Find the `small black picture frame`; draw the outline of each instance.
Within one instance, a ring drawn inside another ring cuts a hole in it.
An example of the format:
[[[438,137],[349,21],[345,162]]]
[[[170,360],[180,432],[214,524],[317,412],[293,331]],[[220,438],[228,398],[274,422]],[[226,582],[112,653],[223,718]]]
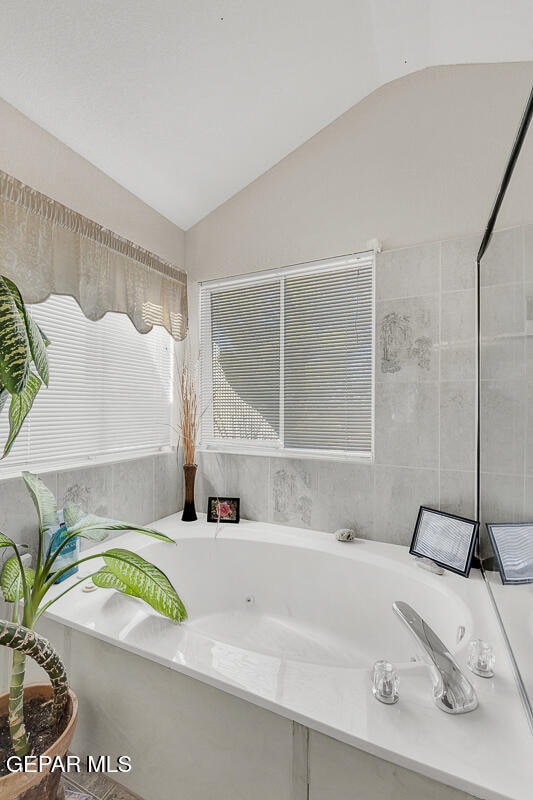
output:
[[[443,568],[468,578],[471,567],[473,555],[479,529],[479,522],[438,510],[421,506],[418,515],[409,551],[413,555],[430,559]]]
[[[488,535],[493,549],[500,574],[502,583],[514,585],[533,583],[533,522],[525,523],[486,523]]]
[[[239,523],[240,519],[240,498],[216,497],[208,497],[207,522],[222,523]]]

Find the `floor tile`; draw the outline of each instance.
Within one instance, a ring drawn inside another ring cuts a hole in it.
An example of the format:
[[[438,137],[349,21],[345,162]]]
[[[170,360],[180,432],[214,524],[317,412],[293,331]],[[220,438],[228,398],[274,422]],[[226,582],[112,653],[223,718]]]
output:
[[[91,796],[91,800],[94,796],[99,800],[101,800],[109,790],[110,786],[109,779],[104,775],[100,773],[88,773],[83,771],[79,773],[70,773],[68,777],[68,782],[77,792],[85,792]]]
[[[109,781],[112,785],[110,789],[106,795],[101,800],[142,800],[138,795],[134,794],[125,788],[120,785],[115,783],[114,781]]]
[[[77,786],[67,779],[63,778],[62,782],[65,793],[65,800],[95,800],[95,796],[89,793],[85,790]]]

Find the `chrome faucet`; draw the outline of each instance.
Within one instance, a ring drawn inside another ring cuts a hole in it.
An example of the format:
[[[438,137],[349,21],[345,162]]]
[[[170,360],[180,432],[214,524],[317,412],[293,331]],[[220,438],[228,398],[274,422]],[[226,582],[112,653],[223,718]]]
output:
[[[425,660],[430,668],[433,681],[433,699],[438,708],[446,713],[455,714],[467,713],[477,708],[478,701],[475,689],[462,672],[458,665],[446,647],[431,628],[410,605],[401,601],[397,601],[392,604],[395,611],[406,625],[423,649]]]

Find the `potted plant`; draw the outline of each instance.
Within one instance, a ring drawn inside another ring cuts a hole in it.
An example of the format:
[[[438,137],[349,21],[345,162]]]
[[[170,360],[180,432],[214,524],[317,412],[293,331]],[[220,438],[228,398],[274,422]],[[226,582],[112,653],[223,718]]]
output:
[[[69,688],[65,669],[59,657],[47,640],[37,634],[33,628],[41,614],[54,602],[87,578],[70,582],[62,592],[49,599],[48,594],[54,584],[76,570],[79,564],[99,558],[103,559],[104,565],[90,576],[96,586],[115,589],[143,600],[160,613],[178,622],[186,618],[186,610],[176,592],[163,572],[137,554],[120,548],[112,548],[102,553],[85,555],[71,548],[81,539],[99,541],[107,536],[108,531],[133,530],[173,544],[170,538],[156,531],[85,513],[73,503],[65,507],[61,525],[55,498],[39,478],[27,472],[22,475],[37,510],[39,521],[37,557],[34,569],[25,564],[24,545],[18,544],[0,531],[0,552],[14,551],[5,561],[0,573],[0,588],[4,598],[13,608],[12,620],[0,620],[0,644],[13,649],[10,691],[0,697],[0,720],[7,713],[10,742],[7,746],[0,736],[0,766],[11,750],[18,759],[41,754],[38,771],[24,771],[9,773],[0,778],[0,796],[6,800],[53,800],[64,795],[58,789],[61,771],[50,771],[52,759],[65,756],[72,739],[77,717],[77,699]],[[47,337],[31,317],[15,284],[7,278],[0,276],[0,414],[9,400],[9,432],[2,457],[8,454],[42,385],[48,385]],[[48,673],[52,685],[24,686],[26,656],[34,658]],[[38,730],[26,730],[25,713],[29,707],[35,717],[45,717]]]
[[[54,495],[37,476],[25,471],[23,478],[37,510],[39,521],[38,551],[35,569],[24,566],[22,548],[4,534],[0,534],[0,548],[11,548],[14,552],[4,563],[0,576],[0,585],[5,600],[13,604],[13,620],[0,620],[0,643],[13,649],[11,676],[9,693],[0,697],[0,715],[8,704],[8,720],[13,752],[15,756],[39,755],[35,750],[36,732],[28,734],[24,720],[24,700],[36,699],[37,714],[49,706],[51,693],[53,700],[45,727],[58,739],[45,751],[44,756],[64,756],[74,733],[77,708],[76,697],[69,691],[65,670],[57,654],[45,639],[36,634],[33,628],[40,616],[58,599],[90,577],[96,586],[114,589],[141,599],[163,615],[177,622],[184,620],[187,615],[184,605],[164,573],[137,553],[116,547],[99,553],[80,554],[61,567],[57,567],[72,542],[81,539],[100,541],[111,531],[132,530],[174,544],[173,540],[158,531],[84,513],[76,504],[69,504],[63,509],[64,525],[59,525],[57,504]],[[59,774],[46,771],[47,761],[44,771],[31,773],[16,772],[0,778],[0,797],[20,800],[51,799],[56,797]],[[31,686],[24,692],[25,659],[28,654],[48,670],[52,686]],[[90,575],[70,582],[64,590],[47,599],[50,589],[81,564],[102,558],[105,564]]]

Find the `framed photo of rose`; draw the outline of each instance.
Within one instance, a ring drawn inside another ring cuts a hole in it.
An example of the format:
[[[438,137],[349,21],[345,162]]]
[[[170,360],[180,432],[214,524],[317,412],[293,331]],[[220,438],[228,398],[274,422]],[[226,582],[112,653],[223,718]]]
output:
[[[222,523],[239,523],[240,517],[240,498],[208,497],[207,522]]]

